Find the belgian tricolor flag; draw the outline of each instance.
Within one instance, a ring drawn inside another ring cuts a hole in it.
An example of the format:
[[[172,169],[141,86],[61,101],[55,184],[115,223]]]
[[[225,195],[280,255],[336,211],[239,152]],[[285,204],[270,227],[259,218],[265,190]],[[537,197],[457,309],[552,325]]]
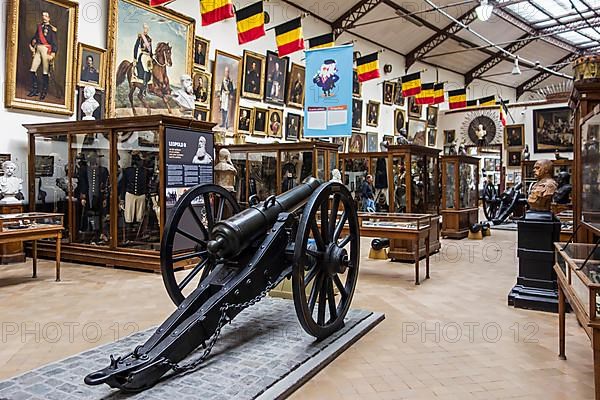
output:
[[[238,41],[240,45],[257,39],[265,35],[265,28],[264,30],[265,21],[263,9],[263,1],[258,2],[250,5],[235,12],[236,16],[238,37]]]
[[[478,100],[468,100],[466,103],[466,108],[470,108],[477,107],[478,103]]]
[[[309,44],[309,49],[315,49],[333,47],[335,44],[334,38],[334,34],[332,33],[328,33],[315,37],[311,38],[308,40]]]
[[[175,0],[150,0],[150,6],[153,7],[165,5]]]
[[[234,12],[233,5],[230,0],[201,0],[201,13],[202,25],[205,26],[230,18],[234,17]]]
[[[358,78],[359,82],[363,82],[378,78],[380,77],[378,56],[378,52],[377,52],[356,59]]]
[[[500,100],[500,107],[499,114],[500,122],[504,128],[507,124],[507,120],[506,115],[507,117],[508,111],[507,102],[506,102],[501,99]]]
[[[422,89],[421,88],[421,72],[410,74],[402,77],[402,93],[403,97],[409,97],[414,96],[420,93]]]
[[[419,105],[424,105],[433,104],[434,100],[434,83],[425,83],[421,85],[421,92],[415,96],[415,103]]]
[[[452,90],[448,92],[449,107],[451,110],[456,109],[464,108],[467,106],[466,93],[466,89],[460,89],[456,90]]]
[[[302,21],[301,16],[275,27],[276,40],[278,48],[278,52],[279,58],[304,49],[304,41],[302,31]]]
[[[489,96],[478,99],[478,102],[479,106],[495,106],[496,104],[496,97],[495,95],[493,96]]]
[[[444,83],[436,83],[434,86],[434,99],[433,104],[440,104],[444,102],[445,100],[444,87]]]

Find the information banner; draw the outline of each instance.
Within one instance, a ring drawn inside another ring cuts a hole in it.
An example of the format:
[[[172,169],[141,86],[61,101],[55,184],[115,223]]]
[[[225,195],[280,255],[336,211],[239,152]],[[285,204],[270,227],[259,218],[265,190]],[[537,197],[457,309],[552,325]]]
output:
[[[308,138],[329,137],[350,137],[352,132],[352,93],[353,71],[353,45],[342,46],[306,51],[306,77],[305,86],[306,90],[304,116],[304,137]]]

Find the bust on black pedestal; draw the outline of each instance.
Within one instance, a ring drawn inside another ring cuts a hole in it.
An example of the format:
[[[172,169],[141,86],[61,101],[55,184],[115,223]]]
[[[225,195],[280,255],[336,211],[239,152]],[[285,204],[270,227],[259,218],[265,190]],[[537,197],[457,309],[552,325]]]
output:
[[[552,160],[538,160],[534,166],[534,172],[537,182],[532,186],[528,199],[529,209],[523,219],[518,222],[518,243],[519,273],[516,284],[509,294],[508,303],[518,308],[524,308],[545,311],[557,312],[558,298],[556,277],[553,268],[555,259],[553,243],[559,241],[561,223],[550,210],[552,199],[557,189],[557,184],[553,178],[553,171]]]

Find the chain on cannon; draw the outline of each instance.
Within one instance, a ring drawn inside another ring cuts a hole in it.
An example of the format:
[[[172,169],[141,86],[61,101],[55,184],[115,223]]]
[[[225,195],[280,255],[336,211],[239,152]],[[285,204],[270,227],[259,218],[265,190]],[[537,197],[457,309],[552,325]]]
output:
[[[137,392],[153,386],[168,372],[182,373],[195,369],[208,357],[223,327],[244,309],[256,303],[284,279],[291,276],[295,310],[301,325],[307,333],[319,339],[325,338],[341,328],[351,303],[358,276],[360,239],[356,209],[350,193],[346,187],[338,183],[321,183],[313,177],[287,192],[241,211],[240,207],[230,192],[217,185],[200,185],[186,192],[179,200],[169,215],[161,243],[161,271],[167,291],[177,308],[146,342],[127,355],[110,358],[110,365],[85,377],[85,383],[89,385],[105,384],[124,391]],[[181,363],[199,348],[205,349],[194,362]]]

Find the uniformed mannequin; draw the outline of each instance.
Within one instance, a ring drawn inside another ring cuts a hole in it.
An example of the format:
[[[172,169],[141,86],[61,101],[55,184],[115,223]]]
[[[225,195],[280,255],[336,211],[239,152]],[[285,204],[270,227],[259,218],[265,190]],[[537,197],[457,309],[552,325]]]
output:
[[[143,161],[139,151],[133,151],[131,154],[131,166],[127,168],[123,171],[122,184],[120,192],[121,201],[124,201],[124,214],[125,222],[129,224],[136,222],[141,223],[145,217],[146,197],[148,193],[149,185],[148,172],[143,165]]]
[[[90,153],[87,157],[87,162],[80,167],[78,176],[80,203],[83,210],[83,217],[81,223],[81,231],[86,232],[94,232],[91,242],[108,239],[104,233],[104,217],[106,214],[108,203],[108,191],[109,173],[107,168],[100,165],[100,157],[95,153]]]
[[[282,167],[282,193],[290,190],[296,186],[296,181],[297,177],[296,170],[296,164],[289,157],[289,153],[286,153],[286,161]],[[298,156],[294,156],[294,160],[298,158]]]

